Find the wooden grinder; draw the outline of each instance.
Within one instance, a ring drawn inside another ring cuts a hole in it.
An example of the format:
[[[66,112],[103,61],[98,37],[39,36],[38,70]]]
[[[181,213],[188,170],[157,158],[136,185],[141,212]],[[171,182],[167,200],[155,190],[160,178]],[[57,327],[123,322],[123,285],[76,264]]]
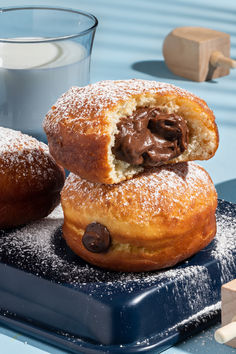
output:
[[[222,305],[222,310],[221,314],[222,320],[222,327],[215,332],[215,337],[216,341],[222,344],[224,343],[236,349],[236,279],[223,285],[221,289]]]
[[[230,36],[228,34],[210,29],[198,27],[179,27],[170,32],[164,40],[163,49],[163,54],[167,68],[175,74],[199,82],[209,80],[229,74],[230,68],[236,68],[236,60],[230,59]]]

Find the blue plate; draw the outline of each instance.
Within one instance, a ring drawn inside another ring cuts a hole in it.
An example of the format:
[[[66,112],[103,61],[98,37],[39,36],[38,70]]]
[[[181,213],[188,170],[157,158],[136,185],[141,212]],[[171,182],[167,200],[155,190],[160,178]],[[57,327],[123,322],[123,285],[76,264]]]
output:
[[[186,261],[173,268],[162,271],[143,273],[125,273],[109,272],[87,264],[69,250],[61,236],[62,217],[58,214],[24,227],[7,231],[1,231],[0,244],[0,300],[1,312],[0,321],[9,327],[72,352],[95,353],[136,353],[163,350],[201,329],[219,320],[220,310],[220,286],[236,277],[236,205],[219,200],[217,215],[218,232],[215,238],[208,247]]]

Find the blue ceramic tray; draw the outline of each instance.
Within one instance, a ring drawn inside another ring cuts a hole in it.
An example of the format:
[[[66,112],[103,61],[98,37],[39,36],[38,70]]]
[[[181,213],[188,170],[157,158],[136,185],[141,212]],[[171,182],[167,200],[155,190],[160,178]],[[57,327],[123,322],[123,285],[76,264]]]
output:
[[[131,353],[161,351],[203,328],[219,320],[220,286],[236,277],[236,206],[227,202],[219,201],[217,212],[218,233],[209,246],[190,259],[171,269],[159,272],[137,273],[118,273],[105,271],[87,264],[69,250],[61,236],[62,216],[57,212],[45,219],[17,230],[1,231],[0,244],[0,302],[1,312],[0,321],[5,325],[74,353]]]

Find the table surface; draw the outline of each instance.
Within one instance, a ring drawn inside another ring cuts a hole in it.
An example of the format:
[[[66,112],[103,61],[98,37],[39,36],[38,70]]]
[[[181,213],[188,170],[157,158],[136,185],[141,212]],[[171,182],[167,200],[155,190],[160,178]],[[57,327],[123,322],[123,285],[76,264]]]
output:
[[[220,134],[220,145],[215,157],[208,161],[200,163],[210,174],[217,188],[219,197],[236,203],[236,167],[235,162],[236,140],[236,70],[232,70],[230,75],[210,82],[197,83],[176,76],[167,70],[162,55],[162,44],[165,37],[173,28],[183,26],[195,26],[206,27],[229,33],[231,37],[231,56],[236,60],[236,2],[232,0],[207,0],[190,1],[186,0],[167,0],[163,1],[151,0],[135,0],[131,1],[123,0],[66,0],[42,0],[38,1],[14,0],[0,0],[0,7],[11,6],[33,5],[58,6],[79,9],[93,13],[99,19],[99,24],[95,38],[91,69],[91,82],[107,79],[121,79],[138,78],[169,82],[186,89],[203,98],[214,111]],[[11,331],[5,328],[0,327],[0,337],[1,353],[13,354],[44,353],[60,354],[65,352]],[[217,325],[166,351],[165,354],[192,353],[231,353],[236,351],[232,348],[217,344],[212,337]]]

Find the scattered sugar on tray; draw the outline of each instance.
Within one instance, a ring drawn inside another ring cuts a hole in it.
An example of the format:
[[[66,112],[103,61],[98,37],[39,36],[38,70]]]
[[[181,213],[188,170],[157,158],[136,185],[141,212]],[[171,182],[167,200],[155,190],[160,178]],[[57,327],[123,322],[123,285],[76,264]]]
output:
[[[54,234],[62,224],[62,214],[60,208],[48,217],[43,220],[34,223],[22,228],[1,236],[0,243],[0,258],[7,263],[12,264],[16,264],[20,269],[24,269],[44,277],[60,282],[66,281],[75,284],[88,285],[88,283],[101,283],[106,282],[107,287],[107,291],[114,290],[114,287],[121,287],[126,291],[133,291],[133,285],[129,284],[135,282],[140,286],[151,285],[158,276],[160,281],[166,277],[165,272],[142,273],[118,273],[108,272],[89,265],[70,252],[60,236]],[[170,270],[166,273],[169,278],[184,278],[184,271],[178,270]]]
[[[0,257],[1,261],[11,265],[15,265],[20,268],[59,283],[69,283],[72,285],[91,288],[91,291],[99,291],[99,285],[95,289],[95,285],[106,283],[106,291],[111,295],[117,291],[122,291],[131,293],[143,289],[147,289],[155,285],[156,291],[160,291],[167,283],[167,281],[174,282],[173,293],[177,300],[181,298],[183,291],[188,300],[188,306],[193,310],[197,309],[202,299],[206,299],[210,290],[207,269],[202,266],[190,266],[187,260],[181,265],[168,270],[144,273],[127,273],[111,272],[100,269],[90,265],[83,261],[69,250],[61,236],[62,212],[59,208],[46,218],[16,230],[12,230],[8,232],[1,231],[0,244]],[[211,251],[213,256],[222,263],[226,257],[226,267],[219,270],[222,280],[230,278],[230,275],[225,276],[222,272],[227,274],[227,267],[231,265],[231,259],[233,251],[236,247],[235,229],[235,225],[232,217],[224,217],[221,222],[221,218],[218,213],[218,232]],[[196,288],[197,281],[198,291],[193,293],[189,290]],[[229,205],[229,209],[234,207]]]
[[[221,301],[216,302],[218,303],[208,306],[204,307],[204,308],[191,316],[188,317],[182,321],[169,328],[168,331],[169,332],[173,331],[173,329],[179,328],[184,326],[187,325],[188,327],[191,322],[202,321],[202,320],[204,317],[204,316],[215,313],[218,313],[221,307]]]
[[[224,203],[225,212],[218,221],[217,228],[218,226],[218,233],[220,236],[215,238],[215,246],[211,252],[212,256],[219,261],[219,266],[221,270],[220,275],[221,273],[221,280],[222,284],[232,280],[231,270],[235,264],[235,258],[234,253],[231,251],[236,249],[236,228],[235,215],[235,211],[233,205],[229,203]]]
[[[172,292],[175,298],[176,305],[180,312],[185,312],[185,306],[183,303],[183,292],[186,304],[186,313],[189,313],[189,308],[193,312],[195,312],[204,305],[205,300],[207,304],[207,299],[210,298],[212,289],[212,282],[207,268],[203,266],[190,266],[182,270],[181,279],[180,282],[178,278],[173,282],[174,286]],[[198,288],[196,292],[196,283]]]
[[[25,150],[23,149],[30,150],[36,148],[48,152],[48,148],[46,144],[40,142],[34,138],[22,133],[19,131],[14,130],[2,127],[0,127],[0,153],[11,152],[9,153],[16,152],[21,153]],[[29,156],[29,159],[33,159],[33,156]],[[11,156],[12,160],[15,156]]]

